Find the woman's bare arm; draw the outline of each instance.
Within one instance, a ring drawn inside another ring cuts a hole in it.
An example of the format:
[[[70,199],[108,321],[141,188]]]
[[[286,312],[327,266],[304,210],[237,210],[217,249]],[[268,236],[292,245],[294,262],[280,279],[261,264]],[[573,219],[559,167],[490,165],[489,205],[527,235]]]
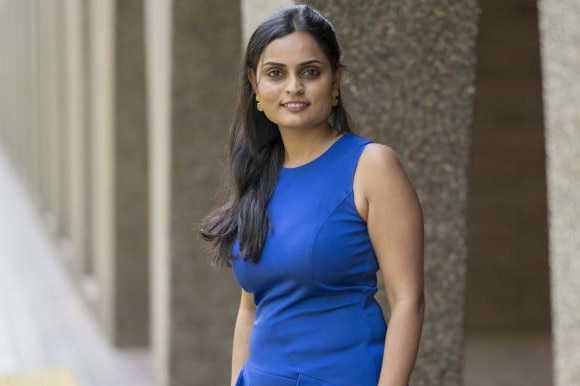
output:
[[[417,354],[423,319],[424,305],[423,278],[423,220],[421,207],[416,193],[397,158],[396,153],[385,145],[369,144],[362,154],[355,178],[355,197],[361,215],[366,219],[370,237],[376,253],[391,310],[391,315],[387,332],[382,369],[378,386],[406,386],[413,370]]]
[[[254,320],[255,310],[253,295],[242,290],[241,295],[240,304],[236,321],[233,340],[232,357],[232,363],[231,384],[234,385],[241,369],[248,357],[249,347],[249,340]]]

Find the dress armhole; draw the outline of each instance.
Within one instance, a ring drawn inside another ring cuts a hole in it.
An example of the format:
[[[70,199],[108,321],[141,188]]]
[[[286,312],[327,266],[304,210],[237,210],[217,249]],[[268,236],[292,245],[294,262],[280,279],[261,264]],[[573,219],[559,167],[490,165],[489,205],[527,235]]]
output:
[[[353,204],[355,209],[362,221],[367,222],[367,218],[361,213],[359,208],[357,205],[357,197],[355,187],[356,172],[357,172],[361,157],[365,150],[368,145],[373,143],[371,140],[360,145],[357,149],[356,160],[353,167],[351,178],[351,184]]]

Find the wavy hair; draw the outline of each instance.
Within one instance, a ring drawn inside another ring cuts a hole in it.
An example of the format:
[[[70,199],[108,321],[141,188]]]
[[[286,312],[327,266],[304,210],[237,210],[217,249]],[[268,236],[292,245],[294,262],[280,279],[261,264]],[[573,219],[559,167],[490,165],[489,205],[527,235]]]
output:
[[[202,221],[200,231],[202,238],[211,243],[214,264],[228,266],[232,265],[234,243],[238,240],[242,258],[258,263],[270,226],[267,210],[269,201],[272,195],[284,157],[284,148],[278,127],[256,108],[255,93],[249,79],[248,75],[251,70],[256,71],[261,54],[268,44],[272,41],[298,31],[305,32],[314,38],[329,61],[333,72],[341,68],[341,49],[332,24],[318,11],[306,5],[299,5],[280,9],[258,26],[249,40],[242,64],[237,103],[230,131],[228,146],[228,173],[226,183],[228,188],[229,196],[225,203],[215,210]],[[329,123],[333,129],[340,133],[351,132],[349,116],[341,100],[338,106],[334,107],[329,117]]]

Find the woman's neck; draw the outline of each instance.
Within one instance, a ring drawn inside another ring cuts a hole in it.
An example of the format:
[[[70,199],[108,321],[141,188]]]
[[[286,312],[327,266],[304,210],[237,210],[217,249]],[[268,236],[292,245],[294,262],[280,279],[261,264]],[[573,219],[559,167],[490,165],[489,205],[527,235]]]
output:
[[[284,167],[296,167],[308,163],[326,151],[338,138],[341,135],[328,126],[315,129],[309,129],[305,130],[299,129],[279,129],[285,150]]]

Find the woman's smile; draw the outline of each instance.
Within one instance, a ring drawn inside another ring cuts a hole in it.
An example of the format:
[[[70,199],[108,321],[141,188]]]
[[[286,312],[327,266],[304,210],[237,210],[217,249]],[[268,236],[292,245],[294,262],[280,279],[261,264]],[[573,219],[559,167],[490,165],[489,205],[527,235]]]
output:
[[[309,106],[309,103],[305,102],[285,102],[287,103],[282,103],[281,106],[285,108],[289,111],[295,113],[303,111]]]

